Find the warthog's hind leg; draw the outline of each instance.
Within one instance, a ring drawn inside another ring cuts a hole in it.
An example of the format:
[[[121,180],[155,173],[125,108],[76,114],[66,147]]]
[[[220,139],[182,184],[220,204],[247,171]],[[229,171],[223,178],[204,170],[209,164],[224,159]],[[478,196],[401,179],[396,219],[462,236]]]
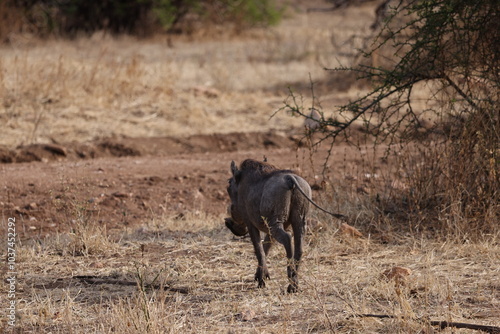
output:
[[[295,260],[293,259],[289,261],[291,262],[287,268],[288,278],[290,283],[287,289],[288,294],[289,293],[294,293],[298,291],[298,283],[297,270],[293,267],[295,267]]]
[[[296,276],[295,261],[293,257],[294,252],[292,248],[291,235],[284,230],[283,224],[277,221],[269,223],[270,234],[271,232],[271,237],[283,245],[286,251],[286,255],[288,260],[287,271],[287,275],[290,282],[292,282],[288,288],[288,292],[295,292],[296,288],[296,284],[292,283],[296,281]],[[290,288],[293,284],[294,288]]]
[[[290,283],[287,290],[288,293],[293,293],[298,291],[298,274],[299,266],[301,259],[303,251],[303,241],[305,233],[305,219],[301,217],[295,217],[294,221],[292,221],[292,225],[294,237],[294,254],[293,259],[289,265],[289,268],[292,268],[288,275]]]
[[[265,238],[263,242],[264,254],[265,252],[266,257],[267,257],[271,248],[273,244],[273,242],[269,234],[266,234]]]

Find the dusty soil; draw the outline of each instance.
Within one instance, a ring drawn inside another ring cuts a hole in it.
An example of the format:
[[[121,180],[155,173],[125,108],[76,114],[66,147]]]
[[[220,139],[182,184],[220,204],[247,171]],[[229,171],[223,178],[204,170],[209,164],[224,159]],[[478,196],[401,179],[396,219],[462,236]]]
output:
[[[64,145],[58,144],[36,144],[4,152],[3,161],[13,162],[0,164],[1,181],[0,208],[4,217],[18,216],[21,223],[20,237],[47,236],[54,232],[65,232],[72,226],[71,221],[77,215],[95,218],[110,230],[119,229],[125,226],[137,226],[158,215],[182,217],[188,212],[201,211],[216,215],[225,214],[228,201],[225,189],[227,180],[230,176],[228,164],[233,160],[239,162],[247,158],[263,159],[265,155],[270,162],[281,168],[307,168],[304,163],[309,151],[301,147],[300,136],[295,133],[268,132],[264,133],[242,133],[203,135],[180,138],[125,138]],[[347,163],[345,155],[341,160],[332,160],[334,170]],[[345,154],[346,144],[339,144],[333,156]],[[320,169],[325,152],[316,155],[316,169]],[[353,154],[348,160],[355,159]]]
[[[71,207],[81,206],[85,214],[96,214],[103,223],[109,224],[109,228],[137,223],[154,214],[181,214],[183,210],[191,210],[205,206],[213,213],[224,206],[216,202],[224,202],[223,180],[227,175],[227,168],[223,168],[221,158],[216,156],[217,152],[235,151],[237,144],[245,136],[236,134],[223,138],[219,136],[199,136],[184,140],[171,138],[110,139],[95,143],[64,145],[37,144],[5,152],[2,160],[22,163],[2,165],[2,211],[5,216],[19,215],[26,225],[25,230],[44,235],[52,231],[64,231],[67,227],[67,214],[73,215]],[[152,156],[154,149],[158,154]]]
[[[195,135],[187,137],[182,137],[110,138],[82,143],[76,142],[68,144],[34,144],[0,151],[0,162],[7,163],[15,163],[41,161],[41,162],[98,158],[107,157],[141,156],[148,155],[173,155],[178,154],[231,152],[241,150],[276,148],[288,147],[295,142],[300,142],[300,135],[287,135],[282,132],[271,131],[266,133],[258,132],[220,134],[200,135]]]

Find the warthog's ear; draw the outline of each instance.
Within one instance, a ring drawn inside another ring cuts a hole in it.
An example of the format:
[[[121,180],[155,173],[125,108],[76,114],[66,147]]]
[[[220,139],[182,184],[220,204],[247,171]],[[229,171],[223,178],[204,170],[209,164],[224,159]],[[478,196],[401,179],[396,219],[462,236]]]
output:
[[[234,177],[236,178],[236,177],[239,173],[239,171],[234,161],[231,161],[231,166],[230,164],[231,171]]]

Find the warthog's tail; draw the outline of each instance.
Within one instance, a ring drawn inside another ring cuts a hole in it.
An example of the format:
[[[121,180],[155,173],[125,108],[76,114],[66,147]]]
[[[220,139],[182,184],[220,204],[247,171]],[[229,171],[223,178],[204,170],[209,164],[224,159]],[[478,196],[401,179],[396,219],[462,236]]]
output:
[[[291,188],[297,188],[299,191],[309,202],[322,211],[336,218],[344,220],[347,220],[347,216],[341,214],[335,213],[328,211],[321,207],[317,204],[303,191],[295,177],[291,175],[286,175],[289,177],[287,178],[290,183]]]

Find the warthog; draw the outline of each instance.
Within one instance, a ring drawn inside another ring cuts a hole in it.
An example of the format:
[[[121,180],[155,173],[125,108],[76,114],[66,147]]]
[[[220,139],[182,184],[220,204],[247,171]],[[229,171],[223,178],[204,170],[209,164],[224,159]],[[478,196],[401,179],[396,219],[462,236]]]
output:
[[[231,217],[225,219],[226,226],[237,236],[250,235],[258,262],[255,278],[260,288],[265,286],[264,279],[270,279],[266,259],[274,239],[285,247],[288,260],[287,273],[289,281],[288,292],[296,292],[298,288],[298,280],[297,273],[303,250],[303,241],[305,233],[306,221],[310,203],[338,218],[344,218],[344,216],[331,213],[321,208],[311,200],[311,188],[305,180],[290,170],[280,170],[269,164],[250,159],[242,162],[239,169],[232,160],[231,165],[232,176],[229,180],[227,189],[231,202],[229,209]],[[286,231],[291,225],[294,241],[293,249],[291,235]],[[263,244],[261,240],[260,231],[266,233]]]

